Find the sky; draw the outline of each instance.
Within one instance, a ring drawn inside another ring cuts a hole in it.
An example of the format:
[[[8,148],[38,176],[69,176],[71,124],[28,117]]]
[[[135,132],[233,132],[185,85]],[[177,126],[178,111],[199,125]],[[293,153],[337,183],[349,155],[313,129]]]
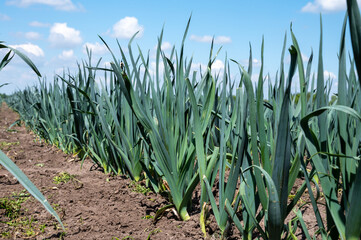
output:
[[[105,40],[120,59],[120,55],[117,45],[117,39],[122,48],[126,50],[129,40],[135,32],[139,31],[133,43],[133,51],[137,52],[137,44],[146,55],[149,51],[151,67],[155,65],[155,50],[160,32],[164,29],[162,49],[167,55],[173,46],[179,50],[183,35],[189,18],[192,17],[185,45],[185,55],[189,58],[193,57],[193,68],[198,71],[200,66],[205,67],[208,60],[212,37],[215,43],[215,52],[221,48],[216,60],[212,66],[213,70],[221,72],[224,67],[226,57],[237,61],[242,65],[247,66],[251,45],[254,69],[252,79],[257,79],[260,66],[262,37],[264,40],[264,72],[274,78],[279,68],[284,38],[287,37],[287,49],[292,45],[290,30],[290,24],[300,46],[304,62],[309,59],[312,49],[314,54],[312,72],[317,71],[317,64],[320,34],[320,14],[322,14],[323,30],[323,53],[325,76],[333,79],[333,92],[337,89],[338,54],[342,25],[346,10],[346,0],[300,0],[294,1],[278,0],[274,1],[264,0],[226,0],[222,1],[208,0],[184,0],[180,1],[170,0],[140,0],[136,1],[110,0],[103,1],[69,0],[0,0],[0,40],[24,53],[32,59],[45,79],[50,83],[56,74],[61,74],[64,70],[76,73],[77,63],[87,59],[86,47],[92,50],[94,63],[101,57],[103,66],[111,60],[109,53],[101,41],[99,35]],[[38,77],[17,57],[0,72],[0,84],[10,83],[0,89],[0,93],[10,93],[38,83]],[[239,76],[239,71],[235,63],[230,63],[233,77]],[[350,52],[350,41],[348,36],[347,48]],[[290,62],[289,57],[286,53],[285,63]],[[0,53],[1,60],[5,53],[3,49]]]

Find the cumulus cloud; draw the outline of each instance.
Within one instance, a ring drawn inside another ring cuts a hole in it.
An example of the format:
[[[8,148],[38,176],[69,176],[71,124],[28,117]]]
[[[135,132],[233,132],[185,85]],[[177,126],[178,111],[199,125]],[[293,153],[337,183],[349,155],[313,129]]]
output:
[[[44,23],[37,21],[33,21],[29,23],[30,26],[35,27],[50,27],[50,24],[48,23]]]
[[[163,51],[171,49],[173,46],[172,47],[171,43],[167,42],[163,42],[161,45],[161,50],[163,50]]]
[[[329,79],[333,80],[332,79],[334,80],[338,77],[332,72],[330,72],[326,70],[324,70],[324,78],[325,80]]]
[[[212,39],[212,36],[207,35],[203,36],[192,35],[191,34],[190,39],[198,42],[207,42],[207,43],[212,41],[213,37]]]
[[[260,67],[261,65],[261,60],[257,59],[258,58],[253,58],[252,61],[252,66],[255,67]],[[244,66],[248,66],[249,62],[249,59],[242,59],[240,62],[241,65]]]
[[[204,73],[207,69],[207,65],[202,63],[192,63],[191,66],[191,70],[193,71],[200,72]]]
[[[10,17],[8,15],[0,13],[0,21],[9,21],[10,19]]]
[[[37,32],[26,32],[24,35],[26,39],[31,40],[37,40],[41,38],[41,35]]]
[[[259,73],[254,73],[253,75],[252,73],[251,80],[253,83],[258,83],[259,77]]]
[[[211,68],[212,66],[212,70],[214,70],[218,72],[219,71],[223,69],[224,69],[224,65],[223,61],[222,61],[218,59],[212,64]]]
[[[231,38],[226,36],[219,36],[215,38],[215,43],[229,43],[231,42]]]
[[[301,52],[301,56],[303,61],[306,62],[309,60],[309,57],[305,55]]]
[[[171,49],[173,46],[172,47],[171,43],[167,42],[162,42],[161,46],[161,50],[164,51]],[[154,50],[156,50],[158,46],[158,44],[154,46]]]
[[[212,65],[211,67],[212,71],[212,74],[219,73],[223,74],[222,70],[224,70],[225,64],[224,66],[224,62],[218,59],[216,59]],[[192,63],[191,68],[192,71],[196,71],[196,72],[204,74],[207,70],[207,64],[203,63]]]
[[[107,61],[103,63],[104,68],[106,68],[110,69],[111,67],[111,62]]]
[[[319,13],[320,12],[331,12],[342,11],[346,9],[346,1],[342,0],[314,0],[313,2],[309,2],[300,10],[303,12]],[[359,5],[361,2],[360,0],[358,0]]]
[[[55,8],[56,10],[67,11],[73,11],[82,9],[84,8],[80,5],[76,6],[71,0],[8,0],[7,3],[9,5],[14,5],[20,7],[27,7],[36,4],[40,4],[49,6]]]
[[[254,58],[252,60],[252,66],[255,67],[260,67],[261,65],[261,60]],[[247,63],[248,65],[248,60]]]
[[[80,31],[77,30],[73,28],[67,26],[67,23],[56,23],[51,27],[50,31],[49,40],[50,41],[52,46],[54,47],[69,48],[79,45],[82,43],[82,39],[80,35]]]
[[[104,54],[108,52],[108,50],[104,44],[101,44],[97,42],[96,43],[92,43],[86,42],[88,43],[83,44],[83,53],[86,54],[87,54],[86,48],[87,48],[92,51],[92,53],[96,55],[100,55]]]
[[[59,56],[60,59],[64,60],[68,60],[73,58],[74,56],[74,51],[72,50],[64,50]]]
[[[44,53],[42,49],[37,45],[35,45],[31,43],[25,43],[27,44],[13,45],[9,45],[13,48],[17,49],[22,50],[33,55],[37,57],[43,57],[44,55]]]
[[[213,38],[213,37],[209,35],[199,36],[195,35],[191,35],[190,38],[190,39],[194,41],[201,42],[211,43]],[[214,38],[214,43],[218,44],[222,44],[229,43],[231,42],[231,38],[226,36],[218,36]]]
[[[112,36],[118,38],[129,39],[137,32],[138,32],[137,37],[138,38],[142,36],[144,31],[144,27],[138,23],[138,19],[134,17],[126,17],[116,22],[113,26]]]

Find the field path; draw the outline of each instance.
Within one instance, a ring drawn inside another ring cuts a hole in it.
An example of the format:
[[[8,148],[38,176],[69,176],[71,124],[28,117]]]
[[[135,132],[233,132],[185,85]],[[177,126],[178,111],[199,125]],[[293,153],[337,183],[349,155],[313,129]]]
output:
[[[63,153],[54,147],[38,140],[36,136],[22,125],[12,127],[10,131],[6,129],[20,117],[3,103],[0,109],[0,147],[25,173],[41,191],[59,214],[66,228],[66,233],[63,237],[61,229],[55,220],[38,202],[31,198],[23,203],[20,219],[33,219],[32,228],[36,233],[28,238],[33,239],[147,239],[149,235],[151,239],[203,239],[198,222],[199,214],[194,214],[188,222],[178,221],[172,212],[168,212],[161,220],[154,224],[148,215],[154,215],[155,210],[168,203],[163,198],[152,193],[146,195],[136,192],[129,186],[131,182],[123,177],[113,177],[94,169],[93,163],[89,160],[85,160],[82,168],[79,167],[81,163],[77,158]],[[13,192],[18,193],[25,189],[1,166],[0,173],[0,197],[15,200],[18,198],[12,196]],[[4,209],[0,209],[0,237],[9,234],[11,239],[24,239],[25,226],[20,224],[16,227],[11,227],[3,222],[9,221]],[[54,184],[54,178],[62,172],[75,175],[75,179],[66,183]],[[41,227],[45,229],[41,232]]]

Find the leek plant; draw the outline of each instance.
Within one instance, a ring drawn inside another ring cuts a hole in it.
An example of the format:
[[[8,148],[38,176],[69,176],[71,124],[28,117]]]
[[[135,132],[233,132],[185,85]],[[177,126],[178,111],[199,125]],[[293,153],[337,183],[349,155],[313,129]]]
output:
[[[293,157],[293,161],[291,163],[291,149],[295,149],[296,147],[290,133],[291,124],[290,121],[290,106],[291,94],[290,90],[293,76],[296,67],[297,52],[293,46],[290,48],[291,62],[286,87],[280,100],[273,99],[271,102],[281,101],[279,113],[279,116],[276,115],[276,107],[270,106],[273,110],[273,118],[278,120],[273,126],[265,124],[264,115],[267,111],[264,109],[264,105],[257,102],[264,102],[263,98],[255,98],[250,78],[251,69],[247,72],[240,66],[243,80],[247,93],[249,107],[250,141],[250,146],[247,151],[239,153],[240,156],[245,155],[247,160],[242,165],[243,172],[240,179],[240,189],[235,199],[229,197],[225,201],[225,209],[222,211],[227,211],[231,219],[246,239],[252,239],[252,232],[256,227],[264,239],[279,239],[284,230],[284,221],[290,211],[301,195],[304,190],[304,187],[298,191],[295,198],[288,204],[288,196],[290,192],[290,186],[293,186],[295,179],[289,177],[298,174],[298,160],[297,156]],[[231,206],[235,203],[241,202],[242,207],[243,227],[240,220],[236,215],[237,205]],[[263,82],[262,71],[262,66],[258,85],[258,89],[262,89]],[[274,136],[266,133],[266,125],[269,132],[277,126],[277,131]],[[263,217],[266,229],[261,228],[260,222]],[[233,186],[233,192],[236,192],[236,186]],[[273,146],[269,147],[268,142],[271,142]],[[262,206],[261,211],[257,212],[260,206]],[[258,96],[263,95],[258,91]],[[266,183],[268,194],[267,192],[264,183]],[[261,116],[262,120],[256,119]],[[283,75],[280,76],[282,81]]]
[[[192,60],[186,61],[183,56],[185,39],[189,26],[188,22],[179,54],[174,49],[168,58],[161,50],[162,34],[159,39],[156,57],[156,75],[154,80],[150,74],[148,57],[145,58],[140,50],[138,59],[134,57],[131,45],[134,35],[128,46],[129,62],[120,46],[124,68],[121,65],[105,42],[104,42],[113,56],[112,69],[123,93],[134,114],[137,118],[142,137],[153,153],[151,163],[156,171],[162,178],[169,191],[169,197],[181,219],[186,220],[190,219],[187,208],[191,202],[193,192],[199,181],[199,177],[211,172],[213,164],[206,164],[216,158],[207,157],[203,139],[208,135],[210,119],[215,99],[215,91],[216,85],[210,73],[210,69],[214,60],[210,59],[207,73],[203,77],[197,88],[194,88],[196,74],[190,75]],[[161,64],[164,68],[163,78],[160,77],[159,70]],[[144,67],[145,71],[143,79],[141,77],[140,66]],[[201,195],[201,202],[205,201],[205,193]],[[149,82],[149,87],[145,88],[145,81]],[[202,193],[204,193],[205,189],[202,182]],[[192,126],[193,120],[197,125]],[[162,87],[158,84],[163,81]],[[131,75],[133,82],[129,79]],[[202,92],[207,93],[202,96]]]
[[[321,183],[327,206],[327,236],[331,239],[359,239],[361,232],[360,224],[361,218],[361,210],[355,206],[361,192],[360,184],[361,177],[359,164],[360,124],[359,104],[360,102],[359,85],[356,80],[356,76],[354,68],[354,60],[351,59],[351,69],[348,77],[346,70],[345,40],[346,20],[345,19],[342,31],[339,58],[339,77],[338,96],[337,103],[331,106],[326,105],[323,98],[324,94],[323,77],[320,73],[317,80],[317,103],[318,109],[307,115],[302,118],[301,123],[305,138],[306,146],[310,154],[313,166],[316,170]],[[359,77],[361,66],[359,60],[361,56],[359,52],[360,32],[361,19],[358,6],[356,1],[347,1],[348,13],[353,52],[357,70]],[[323,70],[322,63],[322,46],[320,43],[320,54],[318,70],[319,72]],[[319,126],[309,123],[317,117]],[[317,206],[314,205],[315,212],[318,212]],[[324,226],[319,219],[319,226]]]
[[[359,165],[358,161],[360,132],[359,128],[359,84],[357,84],[356,77],[354,70],[354,62],[351,58],[351,68],[348,77],[346,70],[345,42],[346,20],[345,17],[341,36],[340,53],[339,51],[338,96],[337,101],[333,105],[329,106],[328,101],[328,94],[325,90],[325,85],[323,75],[322,46],[322,23],[321,26],[321,33],[318,68],[316,95],[316,108],[311,112],[307,112],[302,118],[300,124],[303,131],[301,134],[304,139],[306,149],[309,154],[311,161],[312,171],[315,171],[321,184],[323,193],[326,201],[326,207],[327,219],[326,223],[322,221],[316,202],[311,193],[310,196],[322,237],[332,239],[359,239],[361,230],[357,222],[361,219],[360,211],[353,208],[351,203],[359,192],[358,187]],[[356,29],[356,23],[360,24],[361,20],[357,15],[359,16],[359,10],[355,1],[348,1],[348,8],[351,37],[354,38],[358,35],[351,32]],[[304,174],[307,175],[305,162],[301,161]],[[353,47],[355,51],[355,41],[352,39]],[[310,192],[311,188],[309,182],[307,183]],[[301,61],[297,64],[300,68]]]

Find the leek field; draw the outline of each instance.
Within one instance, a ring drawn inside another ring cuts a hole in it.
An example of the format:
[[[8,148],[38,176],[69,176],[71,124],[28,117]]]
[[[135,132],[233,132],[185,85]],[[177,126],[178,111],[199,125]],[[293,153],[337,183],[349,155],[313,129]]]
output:
[[[153,191],[166,197],[171,204],[157,211],[157,215],[169,208],[174,208],[179,220],[187,221],[190,217],[189,211],[196,197],[200,213],[200,226],[205,235],[207,220],[213,215],[222,238],[226,239],[232,228],[237,228],[243,239],[297,239],[295,233],[301,231],[305,239],[359,239],[361,232],[361,209],[358,204],[361,198],[361,169],[359,165],[361,150],[361,90],[361,17],[356,1],[347,0],[348,9],[340,36],[338,55],[338,87],[336,95],[330,93],[332,79],[324,79],[322,25],[321,19],[318,52],[319,59],[309,58],[308,64],[304,65],[297,39],[291,30],[285,37],[277,76],[270,76],[263,71],[263,42],[261,48],[261,68],[257,84],[252,83],[252,48],[250,50],[248,67],[244,67],[235,60],[226,58],[224,72],[212,74],[212,64],[217,56],[217,49],[210,48],[207,68],[196,72],[191,71],[192,58],[184,56],[185,41],[190,20],[186,27],[181,46],[166,56],[161,49],[163,32],[159,35],[156,56],[156,72],[149,72],[149,56],[130,41],[126,49],[118,43],[119,49],[110,49],[104,40],[113,57],[109,68],[101,68],[101,59],[94,61],[90,51],[88,60],[80,62],[77,73],[65,72],[61,75],[56,75],[52,83],[39,79],[39,84],[15,93],[7,99],[7,104],[20,114],[21,120],[39,136],[67,153],[76,154],[83,159],[89,158],[107,173],[125,175],[136,181],[144,181]],[[304,221],[299,200],[305,196],[310,200],[306,203],[313,209],[318,226],[316,233],[311,235]],[[291,92],[292,81],[299,81],[300,92]],[[234,80],[230,69],[233,64],[240,71]],[[320,205],[326,208],[326,217],[321,217]],[[350,31],[351,43],[345,40],[346,31]],[[292,46],[286,46],[286,38],[292,39]],[[345,52],[348,44],[352,47],[353,53]],[[284,62],[287,57],[291,60],[286,69]],[[316,66],[317,73],[311,73],[311,65]],[[301,183],[294,189],[296,181]]]

